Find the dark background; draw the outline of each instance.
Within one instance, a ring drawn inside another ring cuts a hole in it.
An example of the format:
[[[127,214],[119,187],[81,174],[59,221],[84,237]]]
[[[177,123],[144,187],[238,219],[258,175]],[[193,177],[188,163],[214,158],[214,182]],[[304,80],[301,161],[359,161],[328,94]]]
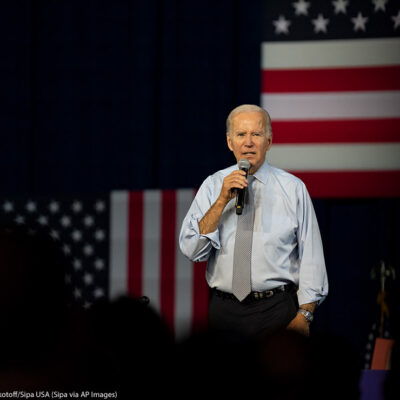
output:
[[[127,1],[1,0],[0,5],[0,133],[0,193],[1,197],[101,193],[117,189],[196,188],[210,174],[235,162],[225,141],[225,119],[229,111],[240,103],[260,103],[260,47],[263,31],[263,1],[226,0],[210,1]],[[398,269],[399,251],[400,199],[313,199],[322,234],[330,284],[330,294],[318,311],[314,329],[343,335],[363,352],[372,325],[377,319],[376,297],[379,287],[370,277],[371,269],[382,260]]]

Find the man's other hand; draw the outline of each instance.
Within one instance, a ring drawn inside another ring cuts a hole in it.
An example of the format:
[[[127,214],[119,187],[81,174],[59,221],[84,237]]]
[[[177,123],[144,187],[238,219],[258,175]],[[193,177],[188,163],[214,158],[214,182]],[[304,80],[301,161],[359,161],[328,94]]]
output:
[[[309,326],[309,324],[306,319],[303,315],[298,313],[295,318],[293,318],[291,322],[288,324],[287,329],[296,331],[297,332],[305,336],[309,336],[310,331]]]

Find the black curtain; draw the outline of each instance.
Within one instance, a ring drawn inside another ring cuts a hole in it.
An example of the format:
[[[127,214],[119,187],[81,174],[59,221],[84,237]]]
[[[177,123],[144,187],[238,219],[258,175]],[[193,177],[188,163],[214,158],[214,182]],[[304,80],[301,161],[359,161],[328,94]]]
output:
[[[206,175],[234,161],[225,144],[225,118],[230,109],[241,103],[260,103],[260,60],[261,2],[255,2],[251,8],[242,1],[109,1],[65,1],[61,0],[21,1],[1,2],[1,19],[3,58],[1,65],[2,89],[1,119],[2,132],[5,137],[0,155],[2,166],[0,174],[2,193],[50,193],[91,192],[128,189],[195,187],[200,184]]]

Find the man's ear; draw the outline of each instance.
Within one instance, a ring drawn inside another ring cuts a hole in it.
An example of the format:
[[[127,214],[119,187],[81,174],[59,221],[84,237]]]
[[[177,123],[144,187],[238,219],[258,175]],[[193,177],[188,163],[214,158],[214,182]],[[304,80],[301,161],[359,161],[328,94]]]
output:
[[[267,147],[267,151],[270,150],[270,149],[272,145],[272,132],[271,135],[268,137],[267,138],[268,143]]]
[[[232,151],[233,151],[232,142],[230,137],[228,133],[226,135],[228,148]]]
[[[227,131],[226,136],[226,142],[228,145],[230,151],[233,151],[232,144],[232,140],[229,135]]]

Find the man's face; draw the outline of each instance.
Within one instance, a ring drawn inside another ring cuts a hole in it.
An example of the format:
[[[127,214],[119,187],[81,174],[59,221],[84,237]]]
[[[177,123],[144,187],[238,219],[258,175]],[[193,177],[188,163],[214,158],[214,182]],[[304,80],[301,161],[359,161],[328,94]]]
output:
[[[226,136],[229,149],[233,152],[237,161],[246,158],[251,163],[250,174],[254,174],[265,161],[266,151],[270,149],[272,143],[272,139],[267,137],[266,128],[264,121],[264,115],[260,112],[243,112],[236,115],[232,118],[231,129],[231,134]]]

